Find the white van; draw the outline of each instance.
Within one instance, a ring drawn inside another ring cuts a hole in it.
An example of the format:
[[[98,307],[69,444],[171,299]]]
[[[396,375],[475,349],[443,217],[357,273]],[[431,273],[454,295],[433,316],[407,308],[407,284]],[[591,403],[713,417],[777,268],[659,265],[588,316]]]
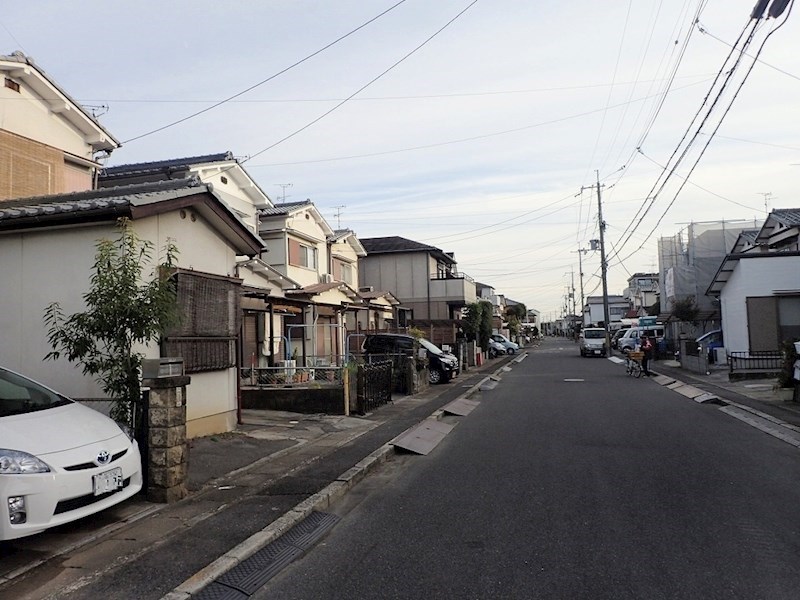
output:
[[[664,337],[664,326],[659,324],[642,327],[630,327],[617,342],[617,347],[621,352],[626,353],[634,349],[639,345],[641,336],[645,333],[648,337],[655,338],[656,343],[661,342]]]

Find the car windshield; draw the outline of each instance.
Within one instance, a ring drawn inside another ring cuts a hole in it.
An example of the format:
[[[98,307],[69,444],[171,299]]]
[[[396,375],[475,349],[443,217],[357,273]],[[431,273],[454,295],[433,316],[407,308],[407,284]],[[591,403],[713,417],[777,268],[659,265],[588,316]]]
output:
[[[605,337],[605,331],[598,329],[588,329],[584,331],[584,337],[588,339],[599,339]]]
[[[429,351],[436,355],[443,354],[443,351],[436,346],[425,338],[419,338],[419,344]]]
[[[4,369],[0,369],[0,417],[33,412],[70,404],[70,400],[26,378]]]

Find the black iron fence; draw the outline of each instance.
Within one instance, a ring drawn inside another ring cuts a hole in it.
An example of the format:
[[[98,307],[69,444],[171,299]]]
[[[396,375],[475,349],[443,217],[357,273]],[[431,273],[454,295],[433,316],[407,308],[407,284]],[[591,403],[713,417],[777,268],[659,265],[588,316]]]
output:
[[[752,351],[748,352],[728,352],[728,359],[730,378],[741,377],[745,377],[751,374],[762,374],[767,375],[780,372],[782,368],[783,354],[779,351]]]
[[[392,361],[388,360],[359,365],[357,372],[357,396],[356,409],[358,413],[364,414],[392,401],[392,390],[393,386],[392,379]]]

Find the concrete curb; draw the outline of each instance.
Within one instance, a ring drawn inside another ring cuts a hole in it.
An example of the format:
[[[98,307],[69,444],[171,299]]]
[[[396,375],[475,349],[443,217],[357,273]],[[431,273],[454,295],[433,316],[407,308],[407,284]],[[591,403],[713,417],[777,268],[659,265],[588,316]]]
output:
[[[391,443],[387,443],[360,461],[353,467],[344,472],[325,488],[301,502],[281,517],[233,548],[186,580],[167,594],[161,600],[185,600],[198,593],[221,576],[278,538],[293,527],[304,520],[311,512],[325,510],[385,461],[396,450]],[[496,370],[493,375],[484,377],[455,399],[467,399],[480,390],[484,383],[493,377],[499,378],[500,374],[511,369],[504,365]],[[442,409],[437,409],[428,417],[440,421],[445,414]],[[511,362],[520,363],[528,353],[523,353]]]
[[[257,532],[210,564],[196,573],[162,598],[162,600],[182,600],[198,593],[222,575],[248,558],[305,519],[311,512],[324,510],[328,508],[369,473],[385,461],[395,449],[387,443],[369,455],[324,488],[298,504],[287,513]]]

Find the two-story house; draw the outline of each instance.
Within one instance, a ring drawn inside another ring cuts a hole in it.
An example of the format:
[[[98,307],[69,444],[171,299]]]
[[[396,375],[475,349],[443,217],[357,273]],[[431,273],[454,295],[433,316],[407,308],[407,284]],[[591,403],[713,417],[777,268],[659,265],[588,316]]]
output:
[[[359,286],[390,291],[411,313],[414,320],[455,320],[461,318],[461,310],[467,305],[476,301],[476,285],[473,279],[458,271],[457,262],[453,254],[444,252],[439,248],[397,236],[389,237],[362,238],[361,241],[368,255],[359,259]]]
[[[585,300],[585,304],[583,308],[583,323],[585,327],[597,326],[605,321],[604,312],[604,302],[602,296],[588,296]],[[630,303],[623,295],[608,295],[609,323],[609,327],[619,324],[630,309]]]
[[[357,313],[364,306],[355,286],[341,279],[348,278],[355,281],[359,255],[365,251],[352,232],[334,232],[312,202],[306,201],[283,203],[259,210],[259,232],[266,245],[267,253],[261,257],[280,274],[297,283],[298,288],[285,290],[285,297],[302,306],[302,312],[284,319],[285,336],[293,357],[306,365],[318,365],[341,364],[346,353],[347,312]]]
[[[634,314],[628,316],[635,317],[646,316],[650,307],[655,304],[659,297],[659,273],[635,273],[628,278],[628,286],[623,294],[628,300],[630,304],[630,309]]]

